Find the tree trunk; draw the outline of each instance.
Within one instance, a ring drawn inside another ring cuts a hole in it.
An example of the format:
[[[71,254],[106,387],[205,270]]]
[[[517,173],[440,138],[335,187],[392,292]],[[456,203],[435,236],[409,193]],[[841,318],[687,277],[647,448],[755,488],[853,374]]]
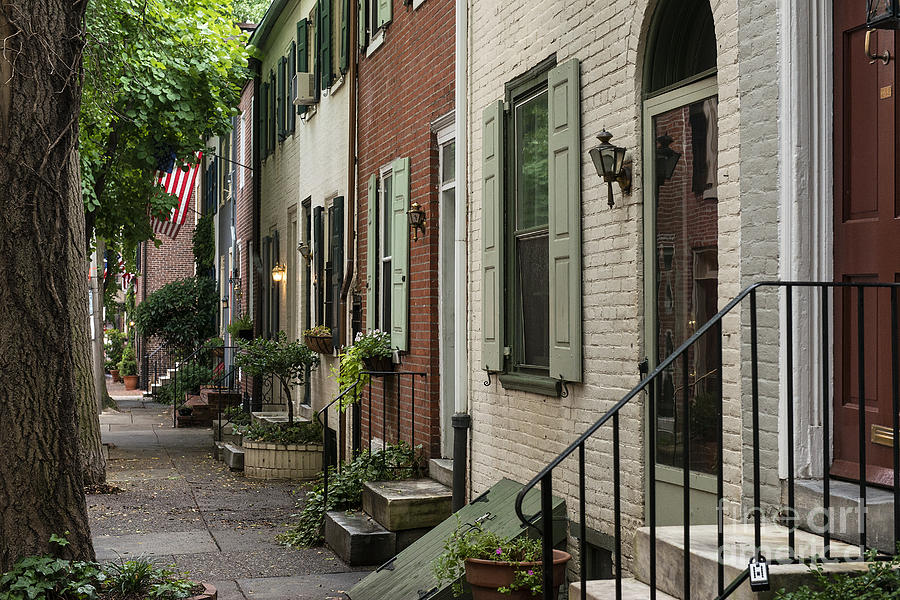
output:
[[[96,339],[101,343],[98,350],[96,340],[92,349],[88,344],[76,344],[76,352],[74,358],[76,362],[76,371],[77,417],[79,430],[81,467],[85,486],[104,484],[106,480],[106,459],[103,455],[99,419],[99,413],[102,409],[102,400],[105,389],[105,378],[103,374],[103,336],[101,319],[97,317],[102,309],[103,295],[97,292],[100,288],[98,280],[103,268],[95,269],[91,285],[93,292],[93,315],[88,315],[87,304],[76,305],[73,307],[78,314],[74,318],[73,340],[85,339],[89,341],[92,322]],[[99,379],[97,371],[99,367]]]
[[[0,463],[0,571],[7,570],[16,559],[24,555],[51,552],[87,560],[94,557],[83,490],[76,412],[85,375],[90,382],[86,328],[87,282],[85,276],[84,218],[77,149],[81,86],[81,56],[84,3],[67,0],[0,0],[0,186],[5,196],[0,218],[0,413],[0,446],[5,454]],[[49,541],[51,533],[65,534],[71,544],[62,549]]]

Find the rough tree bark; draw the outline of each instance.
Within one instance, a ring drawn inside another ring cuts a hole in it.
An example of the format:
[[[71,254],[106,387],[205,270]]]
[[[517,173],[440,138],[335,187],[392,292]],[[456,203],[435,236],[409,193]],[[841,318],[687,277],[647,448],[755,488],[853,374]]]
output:
[[[87,282],[85,276],[84,217],[81,197],[77,148],[81,84],[84,0],[0,0],[0,188],[3,192],[3,209],[0,213],[0,446],[5,454],[0,462],[0,571],[6,570],[20,555],[49,552],[86,559],[93,558],[83,487],[76,416],[81,356],[89,356],[86,327]],[[51,534],[66,532],[71,545],[61,549],[48,541]]]

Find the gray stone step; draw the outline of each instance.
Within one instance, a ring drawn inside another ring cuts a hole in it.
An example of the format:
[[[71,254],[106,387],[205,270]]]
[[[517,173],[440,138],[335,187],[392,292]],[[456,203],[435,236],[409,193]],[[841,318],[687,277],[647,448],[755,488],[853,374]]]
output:
[[[438,458],[433,458],[428,461],[428,473],[429,477],[446,486],[452,489],[453,469],[453,463],[452,459]]]
[[[830,526],[832,538],[852,544],[858,544],[860,536],[859,513],[859,487],[857,483],[831,480],[829,485],[830,489]],[[866,486],[866,507],[867,545],[891,554],[895,552],[893,537],[893,493],[884,489]],[[798,521],[797,526],[806,531],[822,534],[824,525],[823,480],[802,480],[796,482],[795,490],[796,496],[795,508]]]
[[[220,461],[224,459],[224,451],[225,443],[221,441],[214,441],[214,455],[215,459]]]
[[[396,534],[386,530],[365,513],[357,511],[330,511],[326,513],[324,533],[327,545],[347,563],[354,566],[363,565],[381,565],[396,554]]]
[[[715,525],[691,526],[691,598],[715,598],[717,594],[717,568],[718,554],[717,529]],[[679,526],[657,527],[657,589],[677,598],[683,598],[683,561],[684,551],[683,528]],[[754,528],[752,524],[727,524],[724,529],[724,585],[728,585],[747,567],[754,550]],[[771,592],[752,592],[746,581],[729,597],[734,600],[768,600],[774,597],[776,591],[782,588],[792,590],[813,581],[806,565],[773,565],[770,569]],[[779,525],[767,524],[762,527],[762,554],[769,560],[788,559],[788,529]],[[649,586],[649,528],[639,528],[635,536],[634,559],[632,563],[635,577]],[[802,531],[796,531],[795,554],[801,557],[811,557],[824,554],[824,541],[821,537]],[[858,548],[839,542],[832,542],[832,558],[855,558],[859,556]],[[865,564],[828,565],[827,570],[865,570]]]
[[[231,471],[244,471],[244,449],[229,443],[224,443],[224,461]]]
[[[587,600],[608,600],[616,598],[615,579],[588,581],[585,587]],[[650,598],[650,590],[649,586],[633,578],[628,578],[622,580],[622,600],[646,600]],[[569,600],[581,600],[581,581],[570,584],[568,596]],[[656,596],[657,600],[675,600],[674,597],[658,590]]]
[[[363,510],[389,531],[394,531],[434,527],[448,517],[451,513],[452,492],[449,488],[429,478],[396,481],[365,482],[362,496]]]

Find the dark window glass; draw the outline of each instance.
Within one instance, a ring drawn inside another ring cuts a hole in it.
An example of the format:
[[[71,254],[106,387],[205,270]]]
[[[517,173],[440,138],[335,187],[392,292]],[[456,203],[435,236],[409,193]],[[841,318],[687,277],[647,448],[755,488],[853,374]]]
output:
[[[548,221],[548,114],[547,91],[544,90],[517,104],[515,109],[514,124],[515,131],[516,215],[517,230],[528,229],[537,226],[546,225]]]
[[[544,367],[549,367],[549,321],[548,236],[546,232],[536,235],[520,237],[516,244],[521,310],[520,314],[523,349],[522,361],[524,365]]]

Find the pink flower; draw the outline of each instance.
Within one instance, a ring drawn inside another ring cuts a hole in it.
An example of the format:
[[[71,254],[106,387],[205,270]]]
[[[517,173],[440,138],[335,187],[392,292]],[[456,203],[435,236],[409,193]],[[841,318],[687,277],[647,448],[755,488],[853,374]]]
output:
[[[532,570],[528,570],[527,574],[529,575],[533,575],[534,573],[534,571]]]
[[[503,554],[502,553],[502,549],[498,547],[496,550],[496,554],[499,555]]]

